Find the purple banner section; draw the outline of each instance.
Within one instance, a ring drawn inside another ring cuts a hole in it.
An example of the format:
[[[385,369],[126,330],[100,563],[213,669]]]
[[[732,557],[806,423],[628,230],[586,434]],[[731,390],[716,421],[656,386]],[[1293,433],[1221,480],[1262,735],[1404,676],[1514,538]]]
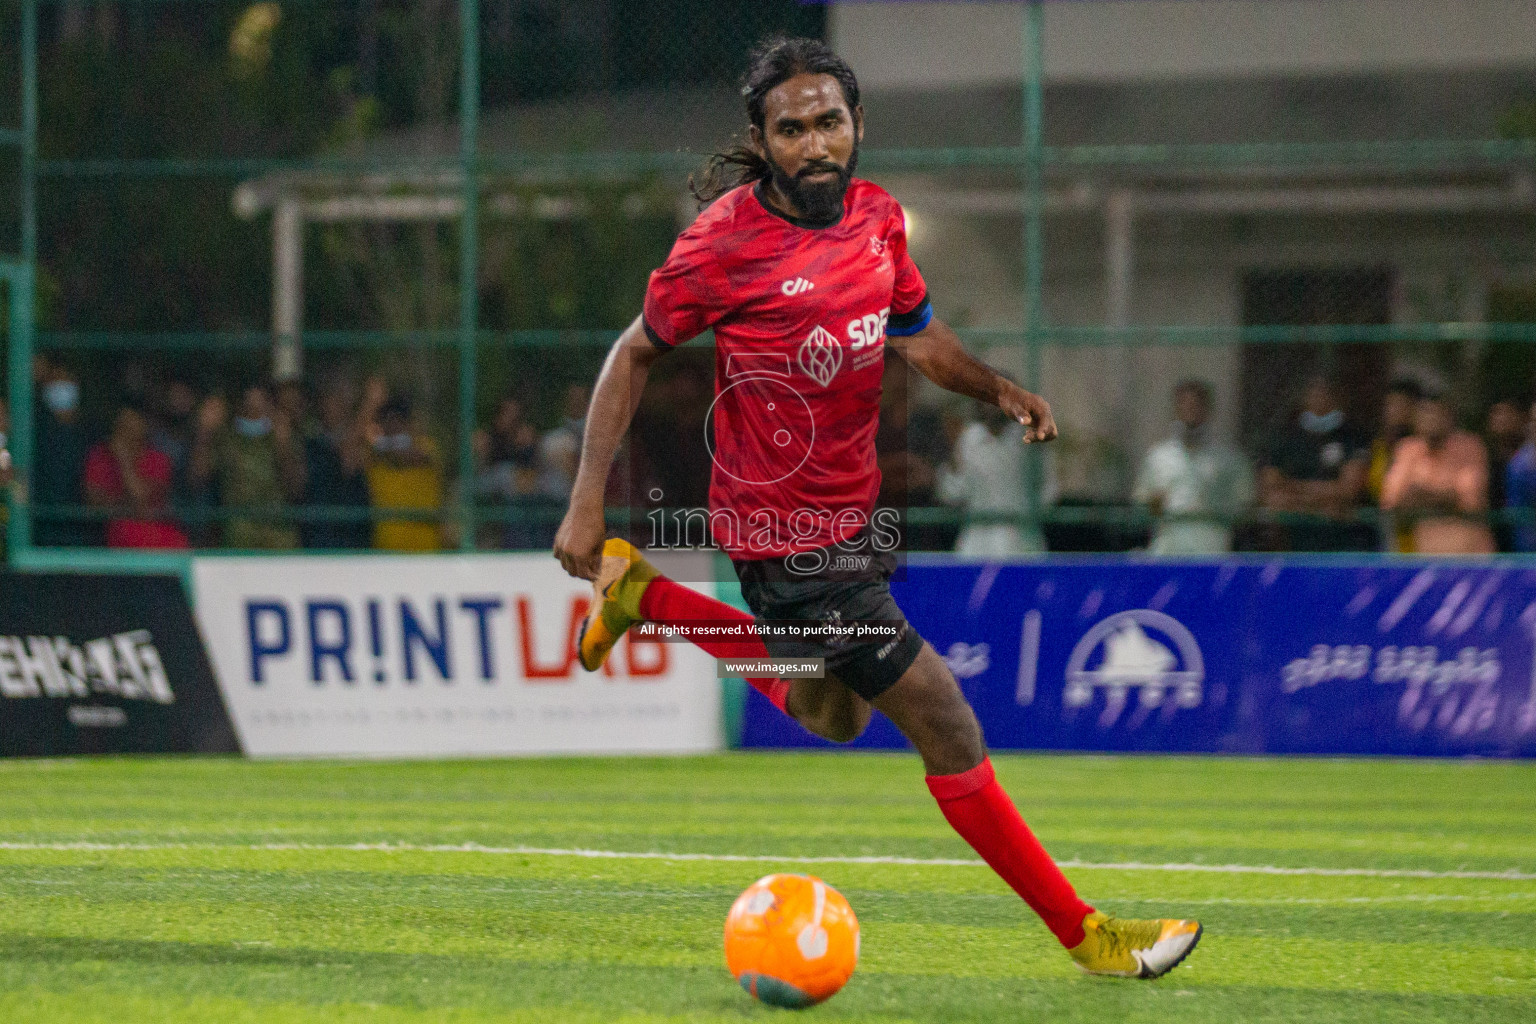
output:
[[[1027,565],[911,564],[891,589],[912,623],[946,660],[975,708],[991,748],[1249,753],[1536,756],[1536,568],[1421,563],[1072,563]],[[752,691],[745,711],[744,747],[833,746],[809,734]],[[900,748],[907,743],[878,713],[855,747]]]

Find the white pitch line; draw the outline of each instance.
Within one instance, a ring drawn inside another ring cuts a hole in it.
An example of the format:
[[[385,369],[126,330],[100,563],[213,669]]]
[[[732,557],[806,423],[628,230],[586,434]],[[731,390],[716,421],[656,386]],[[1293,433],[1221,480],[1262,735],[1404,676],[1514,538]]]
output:
[[[686,862],[882,865],[934,867],[985,867],[984,861],[973,859],[884,856],[838,856],[756,855],[645,851],[619,851],[518,846],[488,846],[474,843],[450,844],[380,843],[326,844],[292,843],[238,844],[204,843],[102,843],[85,841],[45,843],[0,841],[0,851],[66,851],[132,852],[230,850],[261,852],[307,851],[322,852],[453,853]],[[1124,862],[1095,862],[1064,859],[1057,864],[1064,869],[1145,872],[1240,874],[1311,877],[1348,877],[1465,880],[1536,881],[1536,872],[1502,871],[1302,867],[1266,865]]]

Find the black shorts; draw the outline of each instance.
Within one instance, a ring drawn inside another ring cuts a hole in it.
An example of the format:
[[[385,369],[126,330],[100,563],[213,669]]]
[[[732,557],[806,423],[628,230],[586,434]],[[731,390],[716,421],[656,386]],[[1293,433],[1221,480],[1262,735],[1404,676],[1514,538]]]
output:
[[[866,700],[874,700],[894,685],[915,660],[923,645],[922,637],[911,627],[890,593],[889,580],[896,564],[889,552],[872,554],[861,569],[837,571],[829,568],[813,573],[794,572],[780,559],[733,562],[746,601],[759,622],[864,623],[894,624],[895,637],[883,636],[874,640],[764,638],[768,654],[776,658],[824,658],[826,671]],[[837,548],[840,555],[850,549]]]

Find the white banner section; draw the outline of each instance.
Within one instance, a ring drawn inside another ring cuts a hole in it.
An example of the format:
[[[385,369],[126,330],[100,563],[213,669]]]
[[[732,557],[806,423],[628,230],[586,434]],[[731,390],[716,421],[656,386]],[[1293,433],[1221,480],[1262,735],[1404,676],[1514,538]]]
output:
[[[575,659],[576,632],[591,600],[590,584],[570,578],[550,556],[540,555],[199,558],[195,561],[196,614],[242,748],[250,756],[442,757],[556,753],[645,753],[706,751],[722,747],[720,692],[713,658],[690,644],[621,640],[601,672],[586,673]],[[680,579],[708,579],[699,572]]]

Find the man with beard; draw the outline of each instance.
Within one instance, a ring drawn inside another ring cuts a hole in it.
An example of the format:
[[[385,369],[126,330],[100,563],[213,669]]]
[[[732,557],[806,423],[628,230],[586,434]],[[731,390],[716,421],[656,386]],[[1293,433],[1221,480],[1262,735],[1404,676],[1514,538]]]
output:
[[[620,636],[640,620],[683,628],[716,657],[821,657],[824,678],[748,679],[777,706],[820,737],[847,742],[859,735],[877,707],[911,740],[925,764],[929,789],[952,826],[1044,921],[1084,971],[1148,978],[1166,973],[1192,950],[1201,933],[1197,921],[1112,919],[1083,902],[1027,826],[995,777],[976,718],[943,660],[909,625],[890,595],[894,510],[874,508],[880,480],[875,446],[886,338],[907,362],[941,387],[996,406],[1024,427],[1024,442],[1046,442],[1057,436],[1049,405],[966,353],[953,331],[933,316],[922,277],[908,254],[903,210],[883,189],[852,177],[865,122],[857,82],[850,67],[820,41],[778,38],[752,54],[743,90],[750,124],[749,142],[715,158],[697,196],[711,204],[679,238],[666,262],[651,278],[642,315],[617,340],[599,376],[585,423],[582,459],[554,551],[569,573],[595,581],[596,601],[580,640],[580,661],[589,671],[599,669]],[[750,616],[662,576],[627,542],[605,538],[603,486],[655,359],[712,327],[717,348],[710,517],[714,541],[728,553],[759,626],[792,622],[815,625],[826,639],[758,639]],[[831,632],[858,622],[881,627],[871,640]],[[738,627],[737,640],[701,637],[705,628]]]

